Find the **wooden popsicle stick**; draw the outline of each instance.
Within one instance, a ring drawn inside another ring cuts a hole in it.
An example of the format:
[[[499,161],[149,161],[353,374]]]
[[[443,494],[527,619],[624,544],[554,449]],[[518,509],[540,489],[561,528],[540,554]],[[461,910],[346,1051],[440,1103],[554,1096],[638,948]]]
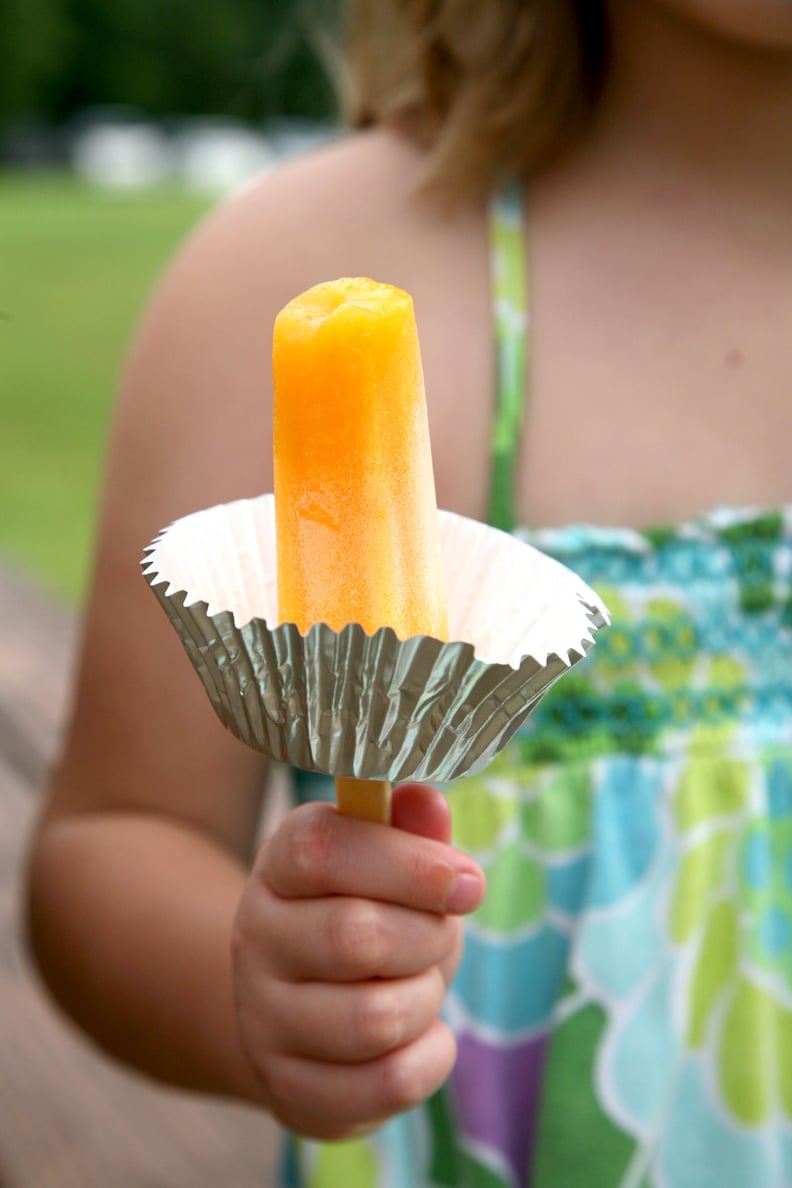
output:
[[[391,787],[389,782],[373,780],[362,780],[346,777],[340,777],[335,780],[337,809],[343,815],[390,825]]]

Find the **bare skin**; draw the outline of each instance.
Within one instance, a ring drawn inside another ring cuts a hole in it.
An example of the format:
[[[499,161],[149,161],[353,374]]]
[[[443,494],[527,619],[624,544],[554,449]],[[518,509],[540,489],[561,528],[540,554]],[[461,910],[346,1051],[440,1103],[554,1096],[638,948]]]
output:
[[[253,859],[251,851],[265,775],[263,763],[219,727],[175,636],[138,573],[141,550],[163,525],[194,508],[271,489],[270,334],[275,314],[294,294],[322,279],[359,273],[401,285],[414,295],[423,348],[439,503],[470,516],[484,515],[493,370],[485,209],[463,206],[448,215],[417,194],[421,156],[385,131],[351,138],[261,181],[209,219],[180,253],[148,308],[128,363],[115,421],[73,722],[30,862],[30,933],[43,974],[66,1009],[105,1047],[157,1078],[260,1102],[291,1128],[321,1138],[352,1134],[427,1096],[449,1074],[454,1041],[437,1014],[460,953],[460,917],[481,901],[484,877],[472,861],[449,846],[448,812],[437,793],[408,787],[395,798],[395,830],[342,820],[331,809],[308,807],[291,813]],[[691,4],[613,0],[614,66],[601,109],[588,137],[530,188],[533,348],[519,492],[520,514],[527,523],[652,523],[683,519],[719,503],[775,505],[792,500],[788,461],[792,155],[787,149],[792,113],[791,50],[779,32],[770,46],[708,26]]]

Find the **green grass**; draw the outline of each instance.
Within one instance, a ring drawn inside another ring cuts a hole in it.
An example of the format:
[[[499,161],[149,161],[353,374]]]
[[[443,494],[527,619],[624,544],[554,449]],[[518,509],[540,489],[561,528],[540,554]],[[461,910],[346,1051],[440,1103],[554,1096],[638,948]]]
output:
[[[55,593],[76,603],[83,593],[88,570],[105,435],[116,384],[126,348],[145,299],[171,252],[209,205],[205,199],[174,189],[138,195],[107,194],[61,176],[31,178],[0,174],[0,552]]]

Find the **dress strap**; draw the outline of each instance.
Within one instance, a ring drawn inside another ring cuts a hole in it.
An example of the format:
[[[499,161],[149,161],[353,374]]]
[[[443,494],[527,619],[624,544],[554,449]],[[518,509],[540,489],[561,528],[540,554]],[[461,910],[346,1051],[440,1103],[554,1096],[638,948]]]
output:
[[[523,190],[521,184],[511,183],[495,192],[490,201],[489,219],[492,300],[496,361],[496,401],[492,436],[488,520],[490,524],[505,531],[511,531],[516,525],[516,473],[523,416],[529,329],[525,233],[523,215]]]

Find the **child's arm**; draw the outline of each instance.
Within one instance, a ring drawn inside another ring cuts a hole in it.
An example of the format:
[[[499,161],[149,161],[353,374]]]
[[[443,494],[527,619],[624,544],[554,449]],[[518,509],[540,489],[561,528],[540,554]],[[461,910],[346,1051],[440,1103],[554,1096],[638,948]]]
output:
[[[420,838],[384,828],[373,834],[320,808],[290,813],[248,874],[265,772],[263,761],[222,729],[173,631],[140,574],[141,550],[164,525],[190,510],[272,489],[270,357],[273,317],[291,296],[332,270],[332,261],[314,258],[319,232],[305,257],[304,224],[293,212],[311,191],[299,167],[295,184],[288,173],[219,213],[194,237],[165,279],[144,320],[128,365],[112,435],[96,568],[86,619],[74,717],[30,859],[29,914],[32,945],[45,979],[63,1006],[100,1043],[125,1061],[173,1083],[264,1102],[286,1123],[318,1135],[349,1133],[429,1093],[449,1072],[454,1042],[436,1019],[444,984],[458,958],[459,921],[443,913],[454,871],[474,874],[472,893],[460,906],[472,907],[482,889],[477,867],[437,839],[447,828],[423,827],[432,802],[402,822]]]
[[[211,838],[160,813],[143,810],[119,812],[99,807],[72,815],[56,802],[56,809],[44,823],[32,856],[30,895],[30,933],[38,963],[52,993],[69,1015],[109,1053],[156,1078],[191,1089],[258,1100],[260,1090],[240,1046],[234,1013],[228,950],[232,922],[245,877],[242,867]]]
[[[173,630],[141,576],[142,549],[165,524],[190,510],[266,488],[270,480],[265,378],[259,400],[250,399],[252,385],[269,372],[267,330],[251,336],[231,244],[239,219],[223,212],[198,232],[169,272],[148,310],[128,362],[111,435],[95,571],[85,619],[73,718],[30,860],[30,940],[45,978],[68,1012],[101,1043],[124,1059],[162,1078],[249,1096],[257,1092],[236,1037],[230,981],[229,935],[254,840],[266,770],[262,759],[233,739],[219,724]],[[259,433],[260,451],[239,446]],[[232,347],[239,336],[248,344],[244,352]]]

